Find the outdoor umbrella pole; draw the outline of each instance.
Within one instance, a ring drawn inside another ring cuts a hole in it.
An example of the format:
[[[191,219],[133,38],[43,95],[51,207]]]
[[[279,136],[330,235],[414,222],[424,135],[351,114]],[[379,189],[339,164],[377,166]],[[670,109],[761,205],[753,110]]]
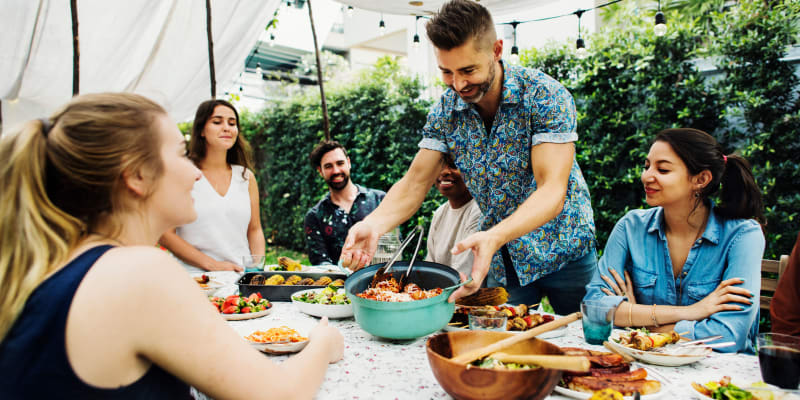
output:
[[[317,70],[318,82],[320,90],[323,119],[323,128],[326,140],[331,140],[328,113],[323,84],[322,65],[320,61],[320,55],[313,17],[311,0],[308,0],[307,3],[310,22],[315,51]]]

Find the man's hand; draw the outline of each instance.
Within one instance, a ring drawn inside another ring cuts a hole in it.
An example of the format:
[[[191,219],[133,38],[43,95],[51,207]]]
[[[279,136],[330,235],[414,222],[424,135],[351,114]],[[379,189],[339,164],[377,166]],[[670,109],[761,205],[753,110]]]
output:
[[[209,271],[228,271],[243,272],[244,268],[243,267],[228,261],[220,261],[214,260],[213,262],[206,266]]]
[[[365,220],[363,220],[351,226],[346,239],[340,257],[340,261],[344,267],[356,271],[369,264],[376,250],[379,234],[375,227]]]
[[[504,243],[488,231],[474,233],[455,245],[451,253],[458,254],[464,251],[472,251],[474,259],[471,275],[472,282],[463,286],[458,289],[449,297],[448,302],[454,302],[460,298],[471,294],[475,292],[480,288],[483,281],[487,276],[493,255],[497,252]],[[466,277],[462,276],[462,282]]]

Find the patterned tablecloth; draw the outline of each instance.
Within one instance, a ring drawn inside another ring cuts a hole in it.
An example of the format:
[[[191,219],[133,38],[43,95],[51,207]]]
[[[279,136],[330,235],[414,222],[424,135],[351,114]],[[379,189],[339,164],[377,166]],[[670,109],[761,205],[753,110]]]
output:
[[[380,339],[362,330],[353,318],[331,320],[331,324],[339,329],[344,337],[345,349],[343,360],[329,366],[324,382],[317,394],[316,399],[447,399],[451,398],[437,382],[429,366],[425,350],[426,337],[405,341]],[[679,367],[668,367],[644,365],[652,377],[662,382],[662,389],[658,396],[646,396],[665,400],[700,398],[690,386],[691,381],[704,382],[718,380],[726,375],[732,377],[735,384],[746,385],[761,380],[757,356],[743,354],[725,354],[714,352],[708,357],[696,363]],[[315,324],[319,319],[300,313],[292,303],[276,302],[270,315],[252,320],[228,321],[234,330],[244,334],[278,323],[290,326],[307,326]],[[606,350],[601,346],[588,345],[583,340],[581,322],[569,324],[564,336],[550,339],[555,345],[600,350]],[[217,291],[217,295],[235,294],[236,288],[233,284],[239,276],[232,273],[214,273],[214,278],[231,284]],[[547,399],[569,399],[553,392]],[[270,356],[276,363],[284,360],[288,356]]]

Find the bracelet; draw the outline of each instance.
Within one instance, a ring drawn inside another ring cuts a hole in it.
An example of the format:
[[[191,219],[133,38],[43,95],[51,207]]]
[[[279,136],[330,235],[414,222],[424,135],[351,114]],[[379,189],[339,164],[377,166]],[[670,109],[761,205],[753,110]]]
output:
[[[656,318],[656,304],[653,304],[652,309],[651,317],[653,324],[655,327],[659,327],[659,325]]]
[[[629,326],[631,327],[633,326],[632,319],[632,308],[633,304],[631,303],[629,303],[629,309],[628,318]]]

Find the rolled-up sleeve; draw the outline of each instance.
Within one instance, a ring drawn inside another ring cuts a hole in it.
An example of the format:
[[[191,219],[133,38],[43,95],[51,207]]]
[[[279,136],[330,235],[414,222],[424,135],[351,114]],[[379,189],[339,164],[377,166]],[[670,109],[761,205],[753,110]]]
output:
[[[617,307],[623,301],[629,300],[626,296],[609,296],[602,291],[603,288],[613,291],[609,285],[600,277],[604,275],[613,280],[613,275],[609,274],[612,268],[622,277],[624,277],[624,271],[629,259],[629,245],[627,239],[626,217],[618,221],[609,237],[603,254],[599,261],[596,269],[590,282],[586,287],[586,294],[583,300],[589,300],[600,301],[610,306]]]
[[[567,143],[577,141],[578,137],[576,130],[576,110],[573,97],[565,87],[550,77],[543,82],[549,82],[539,87],[535,94],[535,109],[531,115],[531,123],[534,133],[532,139],[532,147],[541,143]]]
[[[735,341],[737,346],[717,349],[721,352],[733,352],[740,351],[753,352],[752,326],[757,326],[756,321],[758,317],[759,309],[761,270],[760,266],[765,246],[765,239],[759,226],[754,223],[742,229],[731,243],[726,259],[728,265],[723,274],[722,281],[738,277],[745,281],[740,285],[754,295],[751,299],[754,304],[731,303],[744,307],[739,311],[724,311],[718,312],[700,321],[683,320],[676,323],[675,332],[689,332],[688,337],[697,338],[715,335],[723,335],[722,341]]]
[[[427,149],[437,151],[444,153],[449,153],[445,138],[448,131],[452,131],[452,122],[450,117],[444,112],[444,96],[440,101],[436,102],[428,114],[426,123],[422,130],[423,138],[418,145],[421,149]]]

